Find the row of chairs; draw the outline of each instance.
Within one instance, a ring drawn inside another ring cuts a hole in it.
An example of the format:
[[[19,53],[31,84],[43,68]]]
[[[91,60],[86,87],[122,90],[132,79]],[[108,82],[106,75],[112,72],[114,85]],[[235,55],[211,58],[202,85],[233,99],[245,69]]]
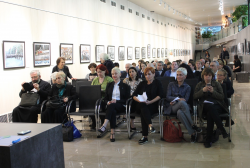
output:
[[[72,107],[73,102],[70,102],[68,107],[67,108],[67,113],[70,115],[84,116],[89,115],[95,115],[96,121],[96,128],[97,138],[98,137],[100,137],[106,133],[100,134],[97,131],[97,130],[100,126],[99,124],[100,116],[106,115],[104,114],[106,113],[102,111],[101,106],[102,99],[101,98],[101,87],[100,85],[90,86],[91,84],[87,86],[86,84],[87,82],[92,83],[90,82],[86,80],[87,81],[77,81],[75,82],[76,86],[76,89],[78,87],[77,91],[79,95],[79,111],[70,113],[71,105]],[[191,89],[191,94],[188,103],[192,108],[191,110],[193,114],[194,119],[194,123],[197,124],[199,123],[202,124],[204,123],[201,118],[201,116],[198,116],[197,109],[197,105],[198,101],[197,100],[193,100],[193,96],[194,90],[199,80],[195,79],[186,79],[185,82],[190,85]],[[131,98],[127,100],[126,105],[126,109],[124,112],[120,112],[119,115],[126,115],[127,121],[127,125],[128,137],[130,140],[135,133],[134,131],[131,135],[130,128],[130,116],[138,116],[140,115],[131,113],[131,107],[133,100]],[[151,117],[159,116],[160,134],[161,138],[163,138],[163,119],[165,116],[163,113],[163,106],[166,99],[164,98],[159,101],[159,113]],[[169,83],[175,80],[174,77],[158,77],[160,78],[156,78],[161,81],[163,86],[164,94],[165,96],[167,93],[167,87]],[[225,102],[227,102],[229,110],[229,114],[225,114],[220,116],[223,117],[227,117],[229,120],[231,122],[231,112],[230,108],[231,98],[227,99],[226,92],[226,87],[227,86],[223,85],[223,89],[225,96]],[[229,133],[230,135],[228,139],[230,143],[231,141],[231,123],[229,125]],[[168,117],[176,117],[176,115],[171,115]],[[200,119],[198,122],[198,118]],[[82,85],[80,84],[85,83]]]

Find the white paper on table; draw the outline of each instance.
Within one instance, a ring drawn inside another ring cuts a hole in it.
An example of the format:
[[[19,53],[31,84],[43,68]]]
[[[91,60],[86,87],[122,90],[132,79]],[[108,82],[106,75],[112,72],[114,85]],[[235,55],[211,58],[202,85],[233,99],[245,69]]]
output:
[[[214,103],[206,100],[202,103],[207,103],[214,104]]]
[[[138,95],[137,99],[141,102],[145,102],[147,99],[146,91],[145,93],[144,91],[142,95]]]
[[[170,102],[175,102],[175,101],[180,99],[181,98],[177,97],[172,101]]]

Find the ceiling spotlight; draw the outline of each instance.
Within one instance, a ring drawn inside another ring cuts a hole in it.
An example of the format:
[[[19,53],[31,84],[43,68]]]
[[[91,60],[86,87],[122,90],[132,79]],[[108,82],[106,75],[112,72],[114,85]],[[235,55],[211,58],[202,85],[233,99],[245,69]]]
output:
[[[168,11],[172,10],[171,9],[170,5],[169,7],[168,5]]]
[[[162,0],[160,0],[159,6],[161,6],[162,2]]]
[[[175,14],[175,10],[173,10],[173,14]]]
[[[164,2],[164,9],[165,9],[167,4]]]

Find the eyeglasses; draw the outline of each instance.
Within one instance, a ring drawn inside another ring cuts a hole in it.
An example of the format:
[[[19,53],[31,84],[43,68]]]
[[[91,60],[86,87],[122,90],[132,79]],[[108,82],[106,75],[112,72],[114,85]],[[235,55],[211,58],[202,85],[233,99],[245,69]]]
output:
[[[219,74],[216,75],[219,76],[223,76],[225,75]]]
[[[31,77],[31,79],[35,79],[39,77],[37,76],[33,76],[35,77]]]

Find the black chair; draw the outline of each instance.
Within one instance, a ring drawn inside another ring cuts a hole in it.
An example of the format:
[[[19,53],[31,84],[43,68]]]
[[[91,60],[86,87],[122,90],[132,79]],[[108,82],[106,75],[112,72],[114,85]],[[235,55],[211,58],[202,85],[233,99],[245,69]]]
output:
[[[76,87],[76,82],[81,81],[88,81],[88,79],[79,79],[75,80],[72,80],[72,85]]]
[[[74,101],[69,102],[69,104],[67,108],[68,111],[67,112],[69,116],[88,116],[86,115],[92,116],[90,115],[95,116],[99,103],[99,101],[101,97],[101,85],[93,85],[89,86],[80,86],[79,91],[79,111],[77,112],[72,112],[70,113],[72,106],[72,104]],[[96,132],[97,134],[97,130],[96,128]]]
[[[104,98],[101,98],[100,100],[99,98],[97,113],[95,113],[96,115],[95,114],[96,120],[96,131],[99,127],[100,129],[99,119],[100,121],[100,116],[105,116],[106,114],[106,112],[101,109],[102,103]],[[126,115],[127,118],[128,116],[128,108],[130,103],[132,99],[133,98],[130,98],[126,100],[126,106],[125,111],[120,111],[118,115],[117,113],[117,117],[119,115]],[[105,129],[107,130],[105,131],[104,132],[99,134],[99,136],[97,133],[97,138],[100,138],[108,132],[110,130]],[[125,121],[123,120],[118,123],[117,122],[117,126]],[[127,129],[130,130],[130,126],[129,128],[127,124]],[[128,117],[127,120],[128,122]]]
[[[160,80],[162,84],[164,93],[165,97],[166,96],[168,84],[171,82],[175,81],[175,77],[157,77],[156,79]]]
[[[80,80],[78,81],[76,81],[76,87],[75,85],[76,89],[76,93],[79,94],[79,88],[82,86],[91,86],[92,81],[91,83],[91,81],[84,80],[86,81]],[[79,102],[80,101],[76,100],[76,107],[79,108]]]

